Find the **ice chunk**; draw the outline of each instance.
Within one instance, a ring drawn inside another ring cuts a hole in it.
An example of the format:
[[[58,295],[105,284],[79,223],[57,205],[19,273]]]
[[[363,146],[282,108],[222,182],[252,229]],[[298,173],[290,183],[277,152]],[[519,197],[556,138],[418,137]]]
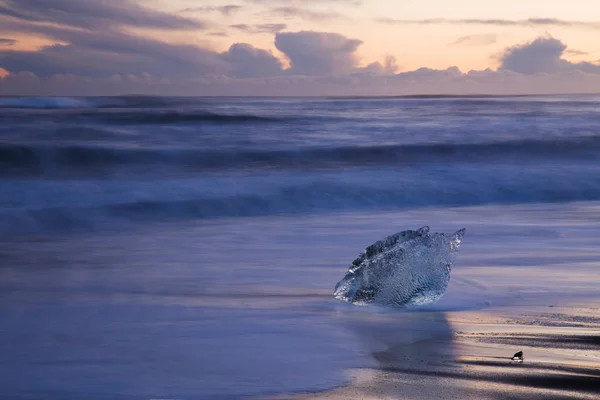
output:
[[[370,246],[353,262],[344,278],[336,285],[334,295],[338,299],[359,305],[374,304],[392,306],[424,305],[438,301],[443,295],[449,283],[451,267],[465,232],[465,228],[451,235],[440,233],[429,234],[429,227],[424,227],[416,231],[407,230],[388,237]]]

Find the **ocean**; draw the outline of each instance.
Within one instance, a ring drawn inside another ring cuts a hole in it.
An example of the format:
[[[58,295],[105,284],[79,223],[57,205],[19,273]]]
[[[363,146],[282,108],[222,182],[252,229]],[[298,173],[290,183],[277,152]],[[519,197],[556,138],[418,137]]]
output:
[[[350,368],[377,367],[373,353],[387,347],[452,333],[453,328],[445,313],[487,309],[509,311],[523,305],[549,307],[587,303],[598,298],[600,242],[600,95],[571,96],[343,98],[220,98],[126,97],[48,98],[0,97],[0,397],[10,399],[225,399],[325,390],[348,383]],[[352,261],[367,246],[391,234],[424,226],[447,234],[466,227],[466,234],[453,269],[448,291],[438,304],[421,309],[395,310],[352,306],[333,299],[333,289]]]

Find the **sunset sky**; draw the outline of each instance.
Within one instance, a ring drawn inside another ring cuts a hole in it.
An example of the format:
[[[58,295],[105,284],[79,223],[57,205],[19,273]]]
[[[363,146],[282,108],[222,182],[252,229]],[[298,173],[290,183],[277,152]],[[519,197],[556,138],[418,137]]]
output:
[[[600,92],[600,2],[596,0],[506,0],[500,1],[446,0],[32,0],[0,0],[0,90],[0,94],[53,94],[57,95],[142,93],[147,94],[331,95],[446,93],[533,93]]]

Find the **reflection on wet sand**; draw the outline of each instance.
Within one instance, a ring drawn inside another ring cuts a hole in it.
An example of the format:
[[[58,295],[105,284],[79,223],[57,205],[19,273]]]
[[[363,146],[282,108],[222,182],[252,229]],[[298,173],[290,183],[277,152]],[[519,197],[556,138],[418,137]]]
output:
[[[398,335],[395,340],[389,327],[382,332],[377,330],[383,326],[366,325],[356,331],[367,344],[372,338],[388,345],[385,350],[371,352],[376,363],[376,369],[355,371],[352,385],[327,392],[293,396],[297,398],[320,399],[375,399],[390,398],[415,399],[597,399],[600,394],[600,338],[598,334],[599,325],[571,328],[563,334],[560,328],[552,327],[496,324],[497,332],[490,331],[481,311],[476,320],[465,321],[464,314],[457,318],[454,313],[416,313],[398,316]],[[409,341],[399,339],[410,329],[415,333],[432,332],[421,340]],[[527,356],[523,363],[515,363],[510,357],[521,348]],[[423,318],[423,325],[418,324],[418,318]],[[469,330],[478,332],[464,333]]]

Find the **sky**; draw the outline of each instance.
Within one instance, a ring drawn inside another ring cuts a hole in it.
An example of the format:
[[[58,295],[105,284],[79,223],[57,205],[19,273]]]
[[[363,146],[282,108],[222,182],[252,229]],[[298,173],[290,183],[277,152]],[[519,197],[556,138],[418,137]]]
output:
[[[181,95],[359,95],[600,93],[600,1],[596,0],[298,0],[0,0],[0,95],[108,95],[131,94]]]

